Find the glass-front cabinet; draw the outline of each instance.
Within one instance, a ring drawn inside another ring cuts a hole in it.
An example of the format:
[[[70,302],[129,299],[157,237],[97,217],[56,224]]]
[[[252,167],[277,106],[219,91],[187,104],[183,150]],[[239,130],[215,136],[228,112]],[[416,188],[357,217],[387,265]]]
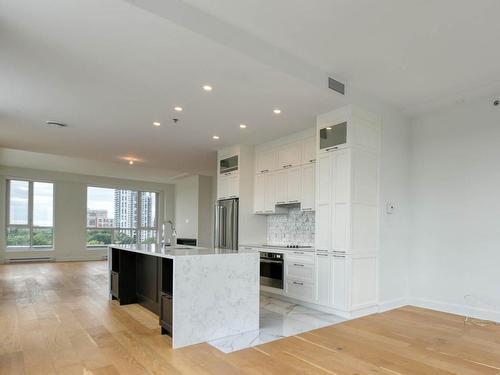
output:
[[[328,151],[340,148],[346,145],[347,141],[347,122],[343,122],[335,125],[329,125],[320,129],[319,132],[319,146],[320,150],[324,151]]]
[[[238,169],[238,155],[235,155],[230,157],[222,159],[219,162],[219,166],[220,174],[223,174],[235,171],[239,170]]]

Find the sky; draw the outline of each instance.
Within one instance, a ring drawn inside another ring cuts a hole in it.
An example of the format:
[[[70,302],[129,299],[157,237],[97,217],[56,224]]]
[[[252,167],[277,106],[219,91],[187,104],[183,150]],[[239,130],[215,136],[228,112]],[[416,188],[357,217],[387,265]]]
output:
[[[100,210],[104,209],[108,211],[108,218],[114,218],[114,195],[115,189],[104,188],[94,187],[88,187],[87,194],[87,210],[96,209]]]
[[[53,184],[49,183],[35,182],[33,184],[33,226],[53,226]],[[10,218],[10,224],[28,224],[28,207],[29,185],[28,181],[10,181],[10,204],[9,208]]]

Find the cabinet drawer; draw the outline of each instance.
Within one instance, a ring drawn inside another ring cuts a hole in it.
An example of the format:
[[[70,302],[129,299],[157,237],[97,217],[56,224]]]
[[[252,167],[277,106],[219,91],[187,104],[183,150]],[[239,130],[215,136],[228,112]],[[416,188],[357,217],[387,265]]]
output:
[[[313,252],[309,252],[297,250],[293,250],[286,253],[286,257],[285,258],[287,262],[311,263],[314,264],[314,258],[315,254]]]
[[[287,294],[291,297],[296,298],[301,300],[310,301],[314,299],[314,284],[297,280],[289,280],[287,283]]]
[[[297,261],[286,261],[286,273],[287,279],[299,280],[303,281],[307,281],[314,284],[314,271],[315,269],[314,264],[301,262]]]
[[[111,295],[115,297],[115,298],[119,298],[119,275],[117,272],[111,271],[110,276],[110,291]]]

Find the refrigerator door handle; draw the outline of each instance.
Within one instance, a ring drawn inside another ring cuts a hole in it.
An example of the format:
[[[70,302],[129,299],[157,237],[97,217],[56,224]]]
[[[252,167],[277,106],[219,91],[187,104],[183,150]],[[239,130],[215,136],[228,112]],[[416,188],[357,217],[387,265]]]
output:
[[[218,203],[215,203],[214,208],[214,231],[213,235],[214,235],[213,239],[214,243],[214,248],[216,248],[220,247],[219,242],[219,222],[220,218],[219,213],[219,207]]]

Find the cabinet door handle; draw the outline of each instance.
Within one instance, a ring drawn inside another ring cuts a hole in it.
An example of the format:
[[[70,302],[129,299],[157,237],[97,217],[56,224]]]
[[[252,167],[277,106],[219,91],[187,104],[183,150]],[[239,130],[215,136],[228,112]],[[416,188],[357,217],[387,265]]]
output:
[[[303,286],[303,284],[304,283],[300,282],[293,281],[293,284]]]
[[[327,152],[338,149],[338,146],[333,146],[335,147],[326,148],[326,150]]]
[[[267,169],[262,170],[260,172],[262,173],[266,173],[270,171]]]
[[[318,253],[315,255],[319,256],[328,257],[328,254],[324,253],[326,254]]]
[[[300,201],[298,200],[290,200],[289,203],[297,203]]]
[[[283,201],[277,201],[276,204],[284,204],[287,202]]]
[[[295,251],[292,253],[297,254],[304,254],[304,252],[299,252]]]
[[[347,256],[343,255],[338,255],[334,254],[333,257],[336,258],[344,258]]]
[[[292,265],[300,267],[304,267],[304,264],[299,264],[295,263]]]
[[[311,159],[310,158],[309,163],[312,163],[316,161],[316,159]]]
[[[303,211],[312,211],[312,208],[305,207],[300,209]]]

